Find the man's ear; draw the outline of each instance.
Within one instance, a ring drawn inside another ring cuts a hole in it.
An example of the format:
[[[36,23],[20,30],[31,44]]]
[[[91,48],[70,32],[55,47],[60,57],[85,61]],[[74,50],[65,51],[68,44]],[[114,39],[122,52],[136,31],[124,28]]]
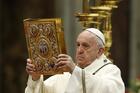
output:
[[[104,53],[105,49],[103,48],[99,48],[98,52],[97,57],[99,57]]]

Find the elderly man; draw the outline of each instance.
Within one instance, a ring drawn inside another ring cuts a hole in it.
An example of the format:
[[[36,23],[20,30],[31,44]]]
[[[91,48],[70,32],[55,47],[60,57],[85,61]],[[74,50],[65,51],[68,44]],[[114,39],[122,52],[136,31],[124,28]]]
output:
[[[120,69],[116,66],[108,59],[106,57],[104,54],[104,50],[105,40],[104,35],[97,29],[93,28],[89,28],[84,31],[80,33],[77,39],[76,44],[77,42],[76,55],[76,59],[75,63],[70,56],[66,54],[62,54],[58,55],[57,63],[56,66],[59,69],[66,67],[68,70],[68,72],[64,72],[63,74],[59,74],[52,76],[46,80],[44,82],[43,80],[43,76],[39,75],[34,72],[34,66],[29,58],[27,61],[26,71],[29,73],[29,77],[26,89],[25,88],[25,93],[124,93],[124,84],[122,80],[121,75]]]

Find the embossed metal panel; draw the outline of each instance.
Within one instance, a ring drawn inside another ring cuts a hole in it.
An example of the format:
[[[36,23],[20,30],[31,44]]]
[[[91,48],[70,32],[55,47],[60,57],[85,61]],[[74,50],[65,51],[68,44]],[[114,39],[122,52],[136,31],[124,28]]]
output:
[[[47,75],[51,75],[63,72],[57,69],[56,69],[55,65],[57,57],[60,53],[66,53],[65,48],[64,38],[64,34],[62,30],[62,24],[61,19],[57,18],[53,18],[55,19],[25,19],[24,22],[25,35],[26,37],[28,50],[29,56],[35,65],[35,68],[36,72]]]

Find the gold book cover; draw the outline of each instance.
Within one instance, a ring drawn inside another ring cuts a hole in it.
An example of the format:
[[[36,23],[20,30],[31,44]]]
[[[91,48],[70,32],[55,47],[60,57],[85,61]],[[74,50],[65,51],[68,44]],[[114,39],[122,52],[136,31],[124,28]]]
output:
[[[61,53],[66,53],[64,37],[64,32],[62,30],[62,23],[60,18],[53,18],[49,19],[26,19],[23,21],[24,25],[25,34],[26,38],[28,51],[29,57],[33,62],[35,65],[35,69],[37,73],[40,73],[46,75],[53,75],[58,73],[62,73],[64,71],[59,71],[55,66],[57,56]]]

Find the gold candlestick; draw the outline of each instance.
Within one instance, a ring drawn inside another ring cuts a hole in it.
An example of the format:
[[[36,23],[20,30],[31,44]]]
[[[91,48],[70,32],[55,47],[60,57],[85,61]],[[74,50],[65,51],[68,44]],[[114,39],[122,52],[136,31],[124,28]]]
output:
[[[98,28],[100,27],[100,20],[99,22],[100,18],[98,13],[92,13],[94,14],[89,13],[91,14],[87,13],[76,13],[75,16],[78,17],[79,20],[78,21],[82,24],[83,28],[84,29],[89,27],[93,27]]]
[[[83,0],[83,13],[89,13],[89,0]]]
[[[102,3],[103,5],[108,6],[112,8],[118,8],[117,4],[119,3],[119,0],[104,0]]]
[[[104,33],[106,39],[106,43],[105,47],[106,49],[105,54],[109,57],[111,55],[110,52],[110,48],[112,44],[112,31],[111,18],[112,10],[113,8],[117,8],[118,7],[117,5],[119,1],[120,0],[93,0],[93,6],[89,6],[91,5],[88,3],[92,3],[88,0],[83,0],[82,4],[83,6],[82,5],[83,11],[83,13],[78,13],[74,15],[79,19],[78,21],[82,24],[83,28],[84,29],[90,27],[96,28],[100,30]]]

